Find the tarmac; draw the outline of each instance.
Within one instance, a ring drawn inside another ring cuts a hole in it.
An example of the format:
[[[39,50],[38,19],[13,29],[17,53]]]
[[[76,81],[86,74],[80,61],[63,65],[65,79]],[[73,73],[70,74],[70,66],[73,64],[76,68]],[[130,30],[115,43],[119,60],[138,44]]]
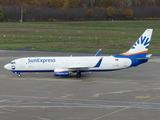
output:
[[[76,78],[75,74],[68,77],[57,77],[52,74],[54,73],[22,73],[20,77],[7,70],[2,67],[11,61],[11,60],[23,57],[48,56],[84,56],[93,55],[96,53],[74,52],[55,52],[33,51],[21,51],[1,50],[0,53],[0,120],[152,120],[150,119],[159,120],[160,118],[160,60],[160,56],[152,56],[150,60],[146,63],[132,68],[116,71],[108,72],[102,72],[82,73],[82,78]],[[107,55],[106,53],[101,55]]]

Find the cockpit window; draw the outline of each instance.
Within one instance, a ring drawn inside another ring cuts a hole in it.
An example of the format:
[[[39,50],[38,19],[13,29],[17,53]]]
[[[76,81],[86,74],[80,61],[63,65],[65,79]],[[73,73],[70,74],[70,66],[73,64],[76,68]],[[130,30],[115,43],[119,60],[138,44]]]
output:
[[[11,64],[15,64],[17,62],[11,62]]]

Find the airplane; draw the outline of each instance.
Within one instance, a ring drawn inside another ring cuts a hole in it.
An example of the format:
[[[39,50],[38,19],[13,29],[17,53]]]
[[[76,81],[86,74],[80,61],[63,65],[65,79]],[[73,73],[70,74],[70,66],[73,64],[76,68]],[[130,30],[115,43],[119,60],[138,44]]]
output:
[[[108,71],[111,71],[124,69],[137,66],[148,61],[152,54],[147,54],[149,47],[153,30],[154,29],[146,29],[142,35],[139,38],[128,51],[114,56],[100,56],[101,49],[94,55],[96,56],[72,56],[66,57],[68,56],[62,57],[28,57],[16,59],[5,65],[4,68],[11,71],[16,74],[20,77],[21,76],[20,72],[53,72],[55,76],[68,76],[72,74],[72,73],[76,73],[76,77],[79,78],[81,77],[81,73],[84,72]]]

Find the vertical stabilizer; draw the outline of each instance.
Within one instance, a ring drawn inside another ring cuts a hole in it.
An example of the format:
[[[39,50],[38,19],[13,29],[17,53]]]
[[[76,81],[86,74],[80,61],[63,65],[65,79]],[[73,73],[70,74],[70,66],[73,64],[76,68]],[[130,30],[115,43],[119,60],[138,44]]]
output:
[[[143,54],[148,52],[148,48],[149,48],[151,38],[153,30],[154,29],[146,29],[146,30],[139,38],[131,48],[126,52],[121,54],[122,55],[130,55]]]

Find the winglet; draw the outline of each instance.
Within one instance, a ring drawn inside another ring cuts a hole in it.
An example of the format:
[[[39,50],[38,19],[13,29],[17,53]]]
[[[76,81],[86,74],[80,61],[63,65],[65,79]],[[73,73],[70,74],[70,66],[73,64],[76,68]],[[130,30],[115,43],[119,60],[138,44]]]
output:
[[[101,52],[102,49],[99,49],[95,55],[96,56],[100,56]]]
[[[103,59],[103,58],[102,56],[98,62],[94,67],[99,67],[100,66]]]

